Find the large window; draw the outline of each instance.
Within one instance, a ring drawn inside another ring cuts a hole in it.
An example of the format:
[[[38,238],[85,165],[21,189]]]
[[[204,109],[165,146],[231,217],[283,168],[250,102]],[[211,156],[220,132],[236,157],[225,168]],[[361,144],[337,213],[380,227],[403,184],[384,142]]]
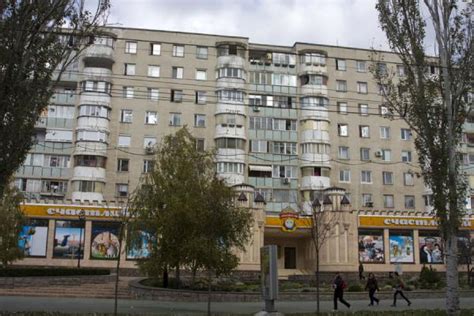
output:
[[[302,55],[301,56],[301,63],[303,63],[309,65],[325,65],[326,63],[326,57],[324,54],[318,53],[306,53]]]
[[[274,165],[273,168],[272,177],[275,178],[297,178],[298,176],[298,168],[297,166],[283,165]]]
[[[239,68],[222,68],[218,69],[218,78],[234,78],[245,79],[244,74],[244,70]]]
[[[273,142],[272,151],[272,153],[277,154],[283,154],[296,155],[297,153],[297,145],[296,143],[286,142]]]
[[[327,106],[329,105],[329,101],[327,98],[323,97],[302,97],[300,100],[302,109],[303,108],[306,107],[321,106],[322,107]]]
[[[242,91],[232,90],[221,90],[217,91],[217,97],[219,101],[232,101],[243,102],[244,100],[244,94]]]
[[[315,85],[319,86],[323,85],[327,85],[327,77],[321,75],[311,74],[307,74],[309,75],[304,75],[300,77],[301,79],[301,85]]]
[[[91,155],[76,155],[74,158],[74,162],[75,166],[97,167],[101,168],[105,168],[106,164],[106,157]]]
[[[110,94],[111,90],[111,83],[104,81],[94,81],[89,80],[85,81],[82,81],[81,85],[82,91],[83,92],[89,92],[106,93]]]
[[[172,56],[175,57],[184,57],[184,47],[183,45],[179,45],[175,44],[172,49]]]
[[[389,251],[390,257],[390,263],[414,263],[414,247],[412,231],[401,231],[389,230],[389,243],[390,247]]]
[[[65,168],[69,167],[70,156],[64,155],[45,155],[44,158],[44,166],[47,167]]]
[[[228,162],[221,162],[217,163],[217,172],[220,173],[230,173],[243,174],[244,172],[244,164],[240,163]]]
[[[136,54],[137,52],[137,42],[134,42],[129,41],[125,42],[125,53],[130,54]]]
[[[268,151],[268,141],[264,140],[251,140],[250,143],[250,152],[261,153],[267,153]]]
[[[295,75],[291,75],[279,73],[273,73],[272,76],[272,83],[273,85],[282,86],[289,86],[296,87],[297,85],[297,76]]]
[[[360,229],[358,232],[358,242],[359,262],[364,263],[384,263],[385,259],[384,253],[384,249],[383,230],[370,230]]]
[[[108,107],[97,105],[92,105],[82,104],[84,105],[80,105],[79,112],[79,116],[92,116],[105,118],[109,118],[110,113],[110,109]]]
[[[217,139],[216,140],[216,147],[220,149],[239,149],[244,150],[245,148],[245,140],[236,138],[219,138]]]
[[[360,148],[360,160],[362,161],[366,161],[370,160],[370,148]]]

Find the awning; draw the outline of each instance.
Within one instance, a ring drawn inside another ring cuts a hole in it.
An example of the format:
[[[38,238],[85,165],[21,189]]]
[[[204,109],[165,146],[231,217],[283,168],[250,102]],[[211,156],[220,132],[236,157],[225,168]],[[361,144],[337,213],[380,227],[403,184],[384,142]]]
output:
[[[272,172],[272,166],[260,165],[249,165],[249,170],[252,171],[270,172]]]

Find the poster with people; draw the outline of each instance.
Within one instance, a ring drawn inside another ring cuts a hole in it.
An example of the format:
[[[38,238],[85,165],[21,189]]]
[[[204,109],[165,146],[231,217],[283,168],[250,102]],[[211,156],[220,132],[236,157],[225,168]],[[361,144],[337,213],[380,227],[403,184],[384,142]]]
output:
[[[414,263],[414,245],[413,236],[409,233],[404,233],[390,232],[389,239],[389,243],[390,247],[389,251],[390,257],[390,263]]]
[[[53,254],[53,258],[72,259],[78,259],[78,257],[83,258],[84,246],[84,234],[85,236],[84,222],[76,221],[67,221],[57,220],[55,223],[55,232]]]
[[[47,242],[48,234],[48,220],[35,220],[33,219],[28,221],[26,225],[23,226],[19,237],[18,245],[20,249],[23,253],[25,257],[46,257]]]
[[[93,222],[92,225],[91,250],[91,259],[117,259],[119,255],[119,233],[120,225],[117,223],[97,222]]]
[[[127,259],[131,260],[135,260],[148,258],[151,254],[152,249],[153,245],[153,238],[151,234],[145,231],[140,230],[136,234],[128,249],[127,254]]]
[[[419,245],[420,263],[437,264],[441,264],[444,262],[443,257],[443,244],[441,238],[434,232],[425,232],[419,231]]]
[[[365,230],[360,230],[358,240],[359,262],[364,263],[384,263],[385,259],[384,254],[384,250],[383,231]]]

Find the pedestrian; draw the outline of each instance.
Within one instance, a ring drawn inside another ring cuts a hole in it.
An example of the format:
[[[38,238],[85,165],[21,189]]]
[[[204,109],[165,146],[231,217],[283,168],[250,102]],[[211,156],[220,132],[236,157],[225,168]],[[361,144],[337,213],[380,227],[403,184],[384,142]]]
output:
[[[374,306],[374,302],[376,302],[378,306],[379,304],[379,299],[375,297],[375,292],[380,290],[379,289],[378,284],[374,274],[373,273],[369,273],[365,289],[369,291],[369,294],[370,302],[369,306]]]
[[[404,295],[403,290],[405,286],[403,281],[398,272],[394,272],[394,295],[392,307],[396,307],[396,304],[397,296],[400,294],[401,297],[405,299],[409,307],[411,305],[411,301]]]
[[[364,272],[363,264],[361,262],[359,265],[359,280],[364,280],[365,278],[363,274]]]
[[[344,290],[347,286],[347,284],[340,275],[337,271],[332,285],[334,290],[334,308],[335,312],[338,309],[337,304],[338,300],[349,308],[351,306],[348,302],[343,299],[343,294]]]

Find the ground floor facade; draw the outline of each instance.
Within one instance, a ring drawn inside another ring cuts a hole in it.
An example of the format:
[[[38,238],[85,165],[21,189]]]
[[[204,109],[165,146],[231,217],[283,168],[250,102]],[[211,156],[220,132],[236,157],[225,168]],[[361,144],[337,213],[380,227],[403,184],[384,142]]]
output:
[[[413,272],[419,271],[423,265],[431,265],[439,271],[444,271],[443,244],[437,226],[436,219],[423,212],[371,211],[346,210],[337,209],[337,199],[333,199],[335,206],[330,217],[324,218],[327,234],[320,248],[320,263],[322,271],[357,272],[362,262],[365,271],[382,272],[398,271]],[[101,267],[114,268],[119,254],[119,242],[121,206],[60,204],[46,203],[23,203],[22,208],[28,219],[22,230],[19,245],[25,255],[24,259],[15,263],[20,265]],[[283,277],[293,275],[313,274],[316,266],[316,253],[312,236],[313,220],[312,216],[304,216],[289,208],[278,214],[265,213],[257,204],[251,206],[255,219],[252,229],[253,237],[245,252],[239,253],[241,270],[260,270],[260,248],[265,245],[277,245],[279,275]],[[123,242],[120,259],[122,268],[136,268],[138,260],[145,259],[150,253],[150,240],[147,232],[141,232],[142,239],[135,247],[129,247]],[[460,251],[472,251],[474,238],[474,216],[464,218],[458,240]]]

